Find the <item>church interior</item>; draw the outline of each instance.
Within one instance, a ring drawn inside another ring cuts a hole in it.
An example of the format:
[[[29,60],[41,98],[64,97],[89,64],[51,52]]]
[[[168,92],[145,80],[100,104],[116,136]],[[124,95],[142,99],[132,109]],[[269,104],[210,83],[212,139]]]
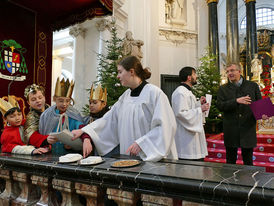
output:
[[[72,99],[74,108],[83,116],[89,114],[89,98],[101,94],[101,100],[108,101],[109,110],[125,90],[117,78],[117,66],[120,59],[129,56],[135,56],[151,73],[151,77],[147,81],[162,90],[171,104],[173,91],[180,85],[179,71],[184,67],[194,67],[198,73],[197,86],[193,88],[194,94],[212,94],[211,109],[204,125],[208,155],[202,161],[180,160],[164,158],[156,162],[144,161],[138,156],[132,157],[124,154],[102,157],[97,164],[79,165],[80,159],[67,163],[60,162],[59,156],[54,154],[31,155],[0,152],[0,205],[130,205],[194,205],[274,205],[274,34],[274,1],[266,0],[58,0],[37,1],[25,0],[0,0],[0,86],[0,98],[10,103],[11,94],[18,103],[24,119],[31,110],[25,88],[33,84],[42,86],[45,102],[50,106],[57,104],[55,97],[57,85],[66,87],[66,95]],[[216,108],[217,94],[219,87],[229,82],[226,69],[228,64],[240,64],[242,79],[257,83],[262,99],[270,99],[270,118],[257,120],[256,125],[257,144],[253,153],[253,166],[243,164],[243,158],[239,150],[237,164],[226,164],[226,149],[224,144],[223,113]],[[133,159],[138,162],[134,165],[125,167],[114,167],[113,162],[126,159]],[[0,128],[2,133],[7,124],[0,100]],[[91,94],[95,85],[102,85],[106,90],[95,91]]]

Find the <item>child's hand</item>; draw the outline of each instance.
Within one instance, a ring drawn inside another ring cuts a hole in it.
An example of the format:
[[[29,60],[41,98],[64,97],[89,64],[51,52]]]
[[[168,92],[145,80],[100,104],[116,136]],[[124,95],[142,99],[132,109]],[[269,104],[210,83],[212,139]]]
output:
[[[64,148],[68,150],[71,149],[71,146],[64,144]]]
[[[50,144],[52,144],[56,143],[58,139],[56,137],[52,136],[49,135],[47,138],[47,142]]]
[[[83,142],[83,157],[86,158],[92,151],[93,150],[91,142],[89,138],[85,138]]]
[[[74,140],[80,137],[84,132],[80,129],[76,130],[71,131],[71,133],[75,136],[71,139]]]
[[[49,148],[38,148],[34,150],[33,149],[33,154],[41,154],[49,152]]]

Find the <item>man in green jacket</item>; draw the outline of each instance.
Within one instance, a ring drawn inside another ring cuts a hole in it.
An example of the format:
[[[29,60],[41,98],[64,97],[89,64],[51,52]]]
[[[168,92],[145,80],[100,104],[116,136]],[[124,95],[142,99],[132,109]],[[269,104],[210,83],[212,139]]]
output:
[[[257,142],[256,133],[256,121],[249,106],[252,102],[261,99],[261,94],[259,88],[257,84],[251,81],[245,80],[241,75],[241,68],[239,64],[235,63],[231,63],[226,67],[226,71],[228,78],[228,82],[220,87],[218,92],[217,101],[217,106],[224,114],[223,126],[224,134],[224,142],[226,149],[226,163],[236,164],[238,147],[239,148],[240,146],[243,159],[244,165],[253,165],[253,148],[256,147]]]

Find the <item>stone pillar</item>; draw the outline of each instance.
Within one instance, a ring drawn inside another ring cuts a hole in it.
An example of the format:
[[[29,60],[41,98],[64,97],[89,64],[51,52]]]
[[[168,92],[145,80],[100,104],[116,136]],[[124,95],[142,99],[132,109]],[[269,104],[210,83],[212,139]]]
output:
[[[60,57],[56,55],[53,55],[52,66],[52,71],[55,71],[52,74],[52,85],[51,92],[52,96],[51,97],[53,102],[53,97],[55,93],[55,87],[57,79],[57,78],[61,76],[62,65],[63,63],[64,58]]]
[[[19,196],[12,202],[12,205],[21,206],[29,205],[33,205],[34,203],[38,202],[40,198],[40,194],[38,189],[31,183],[30,177],[28,174],[24,173],[16,172],[14,171],[12,172],[13,180],[19,182],[21,188],[21,192]]]
[[[74,38],[74,43],[72,65],[72,74],[74,78],[75,82],[74,92],[73,93],[73,97],[76,102],[75,108],[81,111],[83,106],[88,102],[87,96],[88,96],[85,85],[86,77],[86,67],[85,60],[86,56],[85,51],[85,36],[87,29],[80,26],[77,26],[70,28],[69,34]]]
[[[52,182],[53,188],[56,190],[60,191],[62,195],[62,201],[61,206],[70,206],[81,205],[80,200],[79,202],[79,197],[76,195],[75,186],[74,182],[67,181],[65,180],[57,179],[53,179]]]
[[[104,198],[102,189],[96,186],[79,183],[75,183],[75,185],[76,193],[81,195],[85,197],[86,199],[86,205],[89,206],[103,206],[104,204]]]
[[[257,37],[256,18],[256,10],[255,6],[256,0],[244,0],[246,5],[246,43],[247,41],[246,47],[247,45],[246,52],[246,74],[251,80],[251,61],[254,57],[254,54],[257,53]]]
[[[137,193],[132,192],[124,191],[117,189],[108,188],[107,191],[108,199],[114,200],[119,206],[135,206],[139,197],[137,194]]]
[[[5,189],[0,195],[0,205],[10,205],[11,201],[19,196],[20,193],[19,186],[17,183],[16,185],[12,178],[12,174],[11,171],[7,170],[0,169],[0,178],[4,179],[5,181]]]
[[[218,21],[217,8],[218,0],[206,0],[206,1],[208,5],[208,18],[209,16],[208,22],[209,34],[208,36],[209,40],[209,44],[210,52],[215,55],[216,55],[216,66],[218,70],[218,72],[220,72],[219,59],[219,46],[218,27]]]
[[[227,64],[231,63],[231,62],[235,63],[239,63],[239,41],[238,22],[238,4],[237,0],[227,0],[226,3],[226,31],[227,51]]]
[[[53,190],[51,182],[51,178],[49,179],[50,178],[39,176],[33,175],[31,176],[32,184],[34,185],[38,185],[36,186],[40,187],[41,192],[41,196],[39,201],[36,204],[36,206],[56,205],[57,205],[57,201],[55,192]]]

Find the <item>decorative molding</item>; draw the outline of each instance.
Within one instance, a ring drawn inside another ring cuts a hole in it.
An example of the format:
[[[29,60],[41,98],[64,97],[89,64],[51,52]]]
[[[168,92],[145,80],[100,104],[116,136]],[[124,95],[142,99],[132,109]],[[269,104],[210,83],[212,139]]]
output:
[[[219,0],[206,0],[206,2],[207,4],[212,3],[217,3],[217,5]]]
[[[165,36],[166,39],[177,45],[184,43],[188,39],[197,39],[198,35],[197,33],[187,31],[183,31],[163,29],[159,29],[159,35],[161,36]]]
[[[82,27],[78,25],[77,26],[71,27],[69,30],[69,34],[73,37],[75,38],[79,36],[79,35],[83,37],[84,38],[85,38],[85,34],[87,30],[87,29]]]
[[[47,50],[47,37],[45,33],[44,32],[40,32],[38,36],[38,48],[37,52],[38,56],[37,63],[38,63],[37,76],[36,75],[37,81],[36,79],[37,84],[39,84],[45,87],[46,85],[47,76],[46,78],[46,72]]]
[[[112,24],[115,24],[115,19],[113,16],[112,20],[106,19],[101,19],[97,21],[96,20],[95,26],[99,32],[102,32],[106,30],[106,29],[109,30],[110,30]]]

